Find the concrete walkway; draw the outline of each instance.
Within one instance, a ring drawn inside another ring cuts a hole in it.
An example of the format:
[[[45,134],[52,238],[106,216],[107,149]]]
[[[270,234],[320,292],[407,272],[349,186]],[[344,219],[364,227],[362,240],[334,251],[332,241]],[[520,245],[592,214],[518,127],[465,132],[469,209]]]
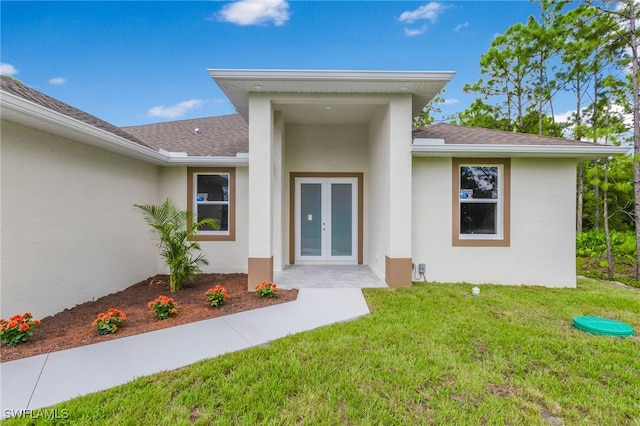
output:
[[[179,368],[204,359],[262,344],[292,334],[313,329],[334,323],[351,320],[370,313],[360,288],[301,288],[296,301],[123,338],[0,364],[1,418],[17,415],[20,410],[34,410],[62,402],[81,395],[107,389],[130,381],[138,377]]]

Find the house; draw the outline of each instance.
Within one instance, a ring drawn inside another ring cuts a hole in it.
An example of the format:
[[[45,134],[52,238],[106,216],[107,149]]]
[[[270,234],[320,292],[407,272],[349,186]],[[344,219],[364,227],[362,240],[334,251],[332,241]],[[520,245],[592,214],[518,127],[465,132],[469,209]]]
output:
[[[206,272],[248,272],[250,288],[286,266],[304,264],[365,264],[392,287],[412,284],[412,264],[425,264],[424,275],[428,281],[540,285],[554,287],[575,287],[575,180],[577,162],[626,152],[626,148],[598,145],[584,142],[439,124],[412,132],[412,118],[454,77],[452,72],[234,70],[213,69],[208,72],[236,108],[239,114],[119,128],[3,76],[1,82],[1,209],[1,311],[4,316],[31,309],[41,317],[109,293],[166,270],[155,248],[147,225],[132,204],[158,204],[168,197],[200,217],[217,217],[222,227],[200,231],[198,238],[211,264]]]

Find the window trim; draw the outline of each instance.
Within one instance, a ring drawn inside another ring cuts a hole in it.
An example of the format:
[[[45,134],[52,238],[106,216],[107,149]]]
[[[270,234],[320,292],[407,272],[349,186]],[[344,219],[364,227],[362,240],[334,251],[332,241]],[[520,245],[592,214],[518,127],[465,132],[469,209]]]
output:
[[[510,158],[452,158],[452,245],[455,247],[510,247],[510,220],[511,216],[510,201],[511,186],[510,165]],[[501,235],[483,238],[482,236],[464,237],[460,235],[460,166],[499,166],[501,171],[499,174],[499,189],[502,191],[499,198],[497,220],[501,221],[498,225],[498,229],[502,229]]]
[[[235,173],[235,168],[201,168],[187,167],[187,210],[197,217],[197,210],[195,210],[195,191],[196,189],[194,181],[196,175],[201,174],[228,174],[229,178],[228,199],[228,211],[229,219],[228,217],[229,228],[227,233],[213,234],[198,234],[194,237],[190,237],[190,240],[201,241],[235,241],[236,215],[236,196]]]

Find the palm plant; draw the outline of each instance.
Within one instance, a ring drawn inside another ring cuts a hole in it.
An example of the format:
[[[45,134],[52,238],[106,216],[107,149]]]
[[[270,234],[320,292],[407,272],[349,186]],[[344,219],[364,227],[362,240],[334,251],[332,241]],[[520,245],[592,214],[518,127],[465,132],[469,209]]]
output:
[[[201,272],[200,266],[210,264],[201,253],[196,255],[192,252],[201,250],[197,241],[189,241],[196,234],[198,229],[206,225],[216,230],[220,228],[218,220],[209,218],[201,220],[195,223],[192,212],[178,209],[170,199],[166,199],[162,205],[133,205],[143,212],[145,220],[152,228],[159,238],[157,245],[169,269],[170,279],[169,288],[171,292],[177,291],[186,277],[193,281],[194,275]]]

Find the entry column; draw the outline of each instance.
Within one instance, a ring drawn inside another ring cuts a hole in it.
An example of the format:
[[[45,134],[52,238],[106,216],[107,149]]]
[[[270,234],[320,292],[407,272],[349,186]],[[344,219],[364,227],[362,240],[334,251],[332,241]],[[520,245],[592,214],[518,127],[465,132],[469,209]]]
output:
[[[411,128],[411,95],[399,95],[391,100],[390,106],[389,165],[389,223],[390,229],[388,254],[385,258],[385,281],[390,286],[411,286],[412,206],[412,168],[411,145],[412,141]]]
[[[273,151],[273,113],[270,99],[268,95],[251,93],[249,97],[249,242],[248,275],[248,291],[254,291],[255,285],[265,281],[273,281],[273,192],[274,188],[272,171]]]

